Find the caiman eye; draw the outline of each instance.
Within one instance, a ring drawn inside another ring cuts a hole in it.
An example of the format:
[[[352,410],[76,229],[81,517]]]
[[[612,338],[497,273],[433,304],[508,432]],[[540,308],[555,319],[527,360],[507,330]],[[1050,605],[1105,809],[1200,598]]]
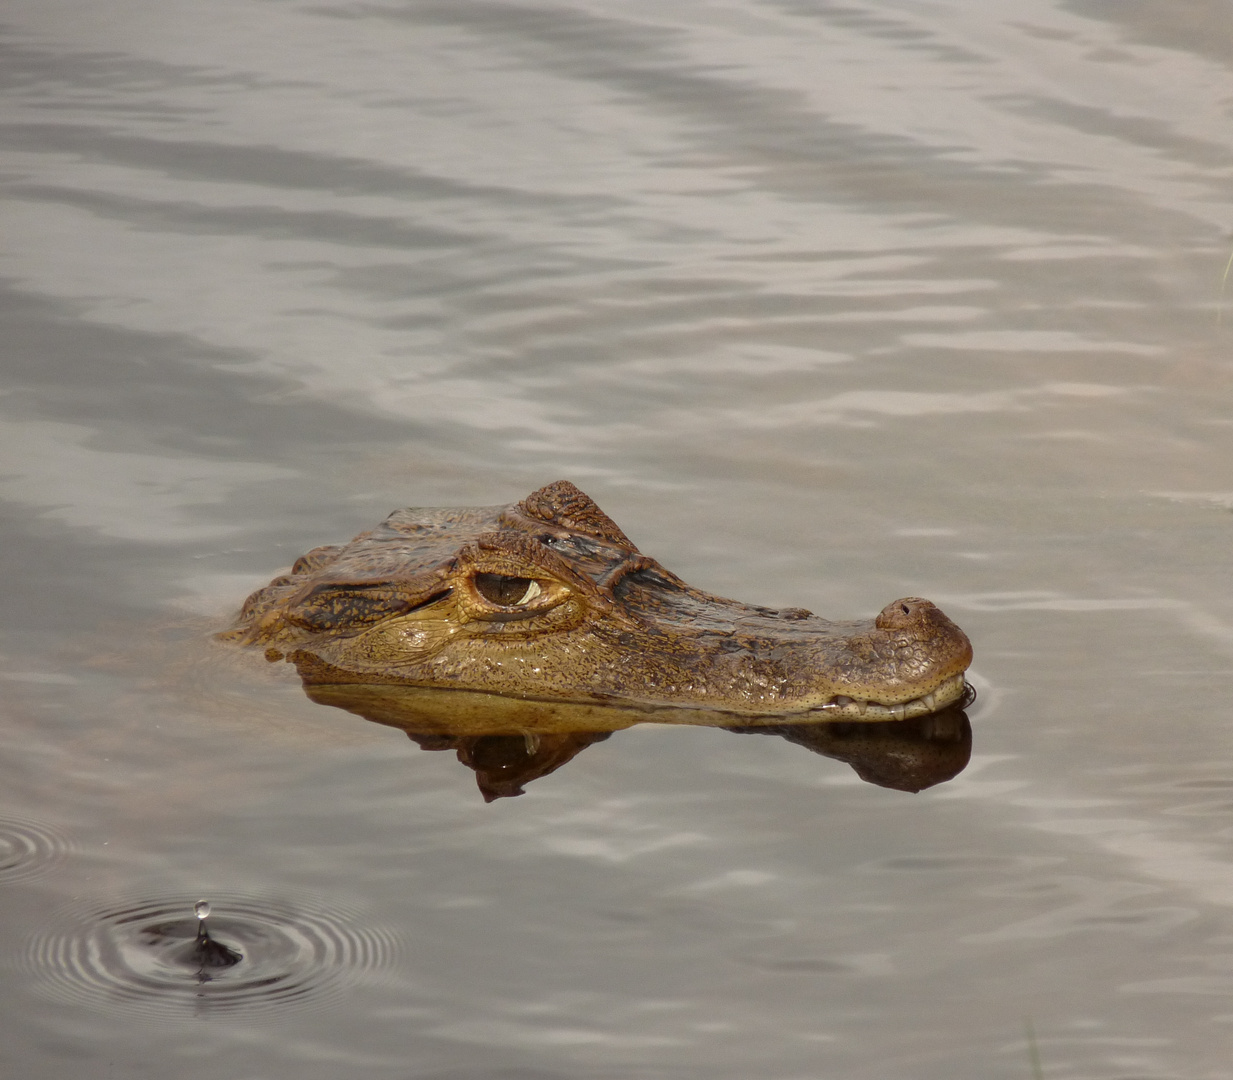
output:
[[[475,574],[474,581],[477,592],[485,599],[494,604],[507,607],[514,607],[527,604],[541,595],[542,589],[538,581],[529,578],[486,573]]]

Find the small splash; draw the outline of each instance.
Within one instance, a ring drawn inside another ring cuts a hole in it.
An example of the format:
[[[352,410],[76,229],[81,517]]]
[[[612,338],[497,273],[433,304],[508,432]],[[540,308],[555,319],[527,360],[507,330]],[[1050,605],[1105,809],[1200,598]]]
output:
[[[258,1014],[273,1009],[324,1002],[393,960],[402,949],[397,935],[365,924],[354,912],[234,896],[216,896],[212,902],[188,898],[144,900],[120,906],[66,909],[52,918],[52,927],[30,939],[22,964],[43,996],[130,1016],[190,1019],[203,1013]]]
[[[205,969],[231,967],[243,960],[243,954],[211,938],[206,923],[211,911],[211,907],[208,901],[200,900],[194,906],[194,913],[198,921],[196,935],[189,955],[191,962],[200,965],[198,977],[201,982],[209,978]]]

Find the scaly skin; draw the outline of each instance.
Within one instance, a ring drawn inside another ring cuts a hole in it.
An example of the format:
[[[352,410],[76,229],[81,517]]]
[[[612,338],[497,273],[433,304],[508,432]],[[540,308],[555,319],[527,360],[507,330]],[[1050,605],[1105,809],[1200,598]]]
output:
[[[395,684],[481,692],[523,699],[713,710],[753,717],[879,720],[911,718],[943,708],[962,697],[972,649],[964,633],[928,600],[909,598],[890,603],[873,621],[831,622],[801,609],[771,610],[694,590],[637,549],[596,504],[569,482],[557,482],[508,507],[396,510],[381,526],[341,547],[318,548],[299,559],[291,572],[250,596],[227,639],[266,648],[268,657],[293,661],[306,685]]]

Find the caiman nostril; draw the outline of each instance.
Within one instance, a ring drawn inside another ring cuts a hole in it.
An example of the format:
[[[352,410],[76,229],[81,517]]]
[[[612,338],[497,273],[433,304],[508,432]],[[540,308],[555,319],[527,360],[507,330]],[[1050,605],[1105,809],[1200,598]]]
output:
[[[876,618],[875,625],[879,630],[905,630],[918,625],[936,607],[930,601],[915,597],[910,597],[897,600],[886,606]]]

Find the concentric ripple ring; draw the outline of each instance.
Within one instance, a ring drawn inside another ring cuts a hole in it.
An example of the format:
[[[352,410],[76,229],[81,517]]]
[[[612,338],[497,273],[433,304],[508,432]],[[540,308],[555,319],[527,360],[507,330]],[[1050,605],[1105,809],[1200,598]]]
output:
[[[48,871],[73,850],[73,844],[66,836],[47,824],[26,819],[6,816],[0,818],[0,885],[30,879]]]
[[[355,911],[297,902],[293,904],[258,897],[211,893],[208,929],[211,939],[240,954],[240,961],[225,967],[203,965],[193,951],[200,920],[194,915],[195,896],[139,900],[107,906],[73,906],[56,913],[49,928],[30,938],[22,964],[44,996],[124,1015],[164,1019],[223,1013],[242,1017],[289,1006],[320,1005],[394,960],[403,946],[398,934],[367,925]]]

